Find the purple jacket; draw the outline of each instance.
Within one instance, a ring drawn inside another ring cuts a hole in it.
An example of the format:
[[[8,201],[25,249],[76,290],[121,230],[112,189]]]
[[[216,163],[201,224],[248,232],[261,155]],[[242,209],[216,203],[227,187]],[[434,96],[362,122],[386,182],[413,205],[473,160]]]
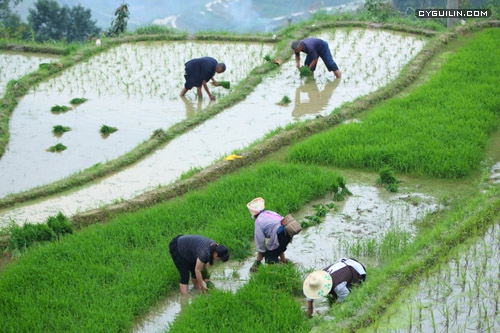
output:
[[[254,240],[257,251],[261,253],[265,253],[266,249],[271,251],[279,247],[279,243],[277,233],[278,228],[281,226],[281,221],[283,217],[275,212],[266,210],[263,210],[257,217],[255,221]],[[268,239],[267,246],[266,245],[266,239]]]

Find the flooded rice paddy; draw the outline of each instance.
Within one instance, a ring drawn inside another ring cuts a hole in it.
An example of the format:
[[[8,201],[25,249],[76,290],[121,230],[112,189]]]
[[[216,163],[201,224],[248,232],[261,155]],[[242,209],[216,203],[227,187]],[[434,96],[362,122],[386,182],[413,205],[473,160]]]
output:
[[[378,240],[391,230],[407,231],[412,234],[415,230],[414,223],[428,213],[438,210],[439,206],[434,198],[420,193],[389,193],[383,188],[366,185],[351,185],[347,187],[353,194],[341,202],[334,202],[338,208],[327,213],[321,224],[303,229],[293,240],[286,252],[287,259],[291,260],[294,264],[308,270],[322,269],[339,258],[350,255],[349,247],[355,245],[358,241],[371,239]],[[189,296],[182,296],[178,293],[163,300],[144,318],[136,325],[135,332],[163,332],[181,310],[183,304],[188,304],[191,298],[199,293],[192,289]],[[216,263],[211,274],[211,280],[218,289],[230,290],[235,291],[250,279],[249,270],[256,258],[251,257],[241,262],[229,261],[225,263]],[[314,205],[332,203],[331,198],[323,198],[307,205],[294,215],[299,222],[308,215],[314,215]],[[326,303],[319,302],[315,309],[320,312],[324,312],[329,308]],[[253,222],[249,217],[249,223]]]
[[[209,54],[227,63],[228,69],[216,79],[237,82],[263,61],[265,54],[272,54],[270,46],[247,43],[233,49],[233,43],[192,43],[176,42],[166,45],[153,43],[124,45],[85,64],[77,65],[61,76],[41,85],[21,100],[11,122],[11,139],[8,150],[0,162],[0,171],[4,176],[0,181],[0,195],[14,193],[51,182],[76,172],[119,156],[150,136],[155,129],[165,129],[195,112],[201,112],[209,103],[206,96],[200,103],[191,91],[185,100],[178,97],[183,81],[183,62],[188,58]],[[202,168],[237,149],[241,149],[279,126],[329,113],[343,104],[374,91],[388,83],[423,47],[427,41],[419,37],[376,30],[350,29],[338,29],[316,35],[329,42],[332,53],[343,74],[342,80],[335,80],[320,61],[314,78],[301,79],[292,57],[275,72],[264,80],[246,99],[170,142],[163,148],[132,166],[74,192],[1,212],[0,226],[10,223],[41,222],[60,211],[68,216],[104,205],[132,198],[149,190],[172,183],[184,172],[192,168]],[[50,108],[54,103],[65,104],[74,97],[86,97],[88,101],[72,110],[60,115],[51,115]],[[51,128],[58,123],[75,127],[60,138],[52,137]],[[103,123],[119,128],[117,132],[103,140],[97,131]],[[62,153],[49,153],[44,150],[58,142],[65,144],[69,148]],[[183,56],[176,60],[170,51],[172,47],[179,47]],[[281,106],[277,104],[286,95],[293,101],[288,106]],[[211,90],[219,93],[219,99],[228,92],[218,87]],[[85,80],[78,79],[88,73]],[[153,79],[143,78],[151,74]]]
[[[0,182],[0,196],[18,192],[55,181],[96,164],[117,158],[149,138],[156,129],[165,129],[186,118],[192,111],[178,95],[183,87],[184,62],[192,58],[209,54],[220,61],[226,62],[229,69],[215,78],[236,83],[246,77],[251,69],[262,63],[264,56],[272,51],[272,45],[235,43],[225,44],[178,42],[175,43],[124,44],[66,70],[63,74],[41,84],[21,99],[10,121],[10,142],[0,162],[0,171],[3,176]],[[102,125],[115,126],[119,130],[106,138],[101,137],[99,130]],[[68,126],[72,130],[58,137],[51,132],[54,125]],[[64,152],[50,153],[45,150],[58,143],[64,144],[67,148]],[[50,111],[56,105],[72,107],[69,111],[55,114]],[[221,87],[213,87],[213,91],[216,96],[222,97],[229,92]],[[87,98],[85,103],[73,107],[70,102],[74,98]]]
[[[459,333],[472,332],[500,332],[500,225],[496,224],[489,229],[484,237],[477,239],[477,242],[468,248],[464,246],[460,252],[453,255],[452,259],[442,267],[437,267],[427,274],[417,286],[406,290],[399,301],[391,305],[377,323],[362,332],[455,332]]]
[[[36,71],[41,63],[48,63],[56,61],[57,57],[47,55],[33,54],[29,53],[23,54],[19,54],[12,52],[1,51],[0,54],[0,96],[5,95],[7,84],[12,80],[18,79],[29,73]]]

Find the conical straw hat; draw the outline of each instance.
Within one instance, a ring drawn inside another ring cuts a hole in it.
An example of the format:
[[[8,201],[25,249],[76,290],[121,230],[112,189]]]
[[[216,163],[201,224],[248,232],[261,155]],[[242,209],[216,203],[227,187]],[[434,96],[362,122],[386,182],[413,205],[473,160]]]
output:
[[[303,292],[306,297],[313,299],[317,299],[326,296],[331,291],[332,287],[332,279],[329,273],[320,269],[319,271],[315,271],[308,275],[303,284]]]
[[[264,199],[259,197],[254,199],[246,205],[251,215],[254,216],[256,215],[265,209],[265,204]]]

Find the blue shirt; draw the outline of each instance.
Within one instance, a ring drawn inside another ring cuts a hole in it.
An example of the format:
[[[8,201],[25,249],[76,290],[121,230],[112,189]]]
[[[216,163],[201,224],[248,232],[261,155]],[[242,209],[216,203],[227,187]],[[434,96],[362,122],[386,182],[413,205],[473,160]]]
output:
[[[318,54],[324,46],[324,42],[322,39],[310,37],[302,40],[300,42],[303,47],[302,53],[303,52],[307,54],[313,59],[314,59],[318,58]],[[296,53],[297,56],[300,53]]]
[[[202,57],[193,59],[185,63],[185,71],[186,81],[191,85],[196,87],[200,87],[203,81],[207,82],[215,75],[216,69],[218,62],[216,59],[209,57]]]

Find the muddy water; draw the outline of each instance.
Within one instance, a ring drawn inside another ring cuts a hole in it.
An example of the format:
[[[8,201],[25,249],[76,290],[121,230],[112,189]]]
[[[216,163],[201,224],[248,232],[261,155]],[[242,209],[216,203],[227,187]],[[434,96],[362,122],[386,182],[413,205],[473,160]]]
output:
[[[57,57],[30,53],[18,54],[11,52],[2,51],[0,54],[0,96],[4,96],[7,85],[9,81],[19,79],[25,75],[34,71],[37,70],[40,64],[45,63],[56,62]]]
[[[426,214],[436,210],[438,206],[434,198],[420,193],[389,193],[384,189],[366,185],[352,185],[348,186],[353,195],[341,202],[336,202],[337,211],[331,210],[323,219],[321,224],[307,228],[295,236],[286,253],[288,259],[307,270],[320,269],[332,263],[338,258],[345,256],[350,256],[349,247],[360,240],[379,239],[391,230],[414,232],[413,222],[421,218]],[[199,292],[192,290],[188,296],[182,297],[178,294],[165,298],[152,310],[150,314],[138,323],[135,332],[161,332],[175,319],[175,315],[181,311],[181,305]],[[256,258],[252,257],[240,262],[216,263],[211,274],[213,283],[220,289],[235,291],[249,280],[249,270]],[[332,202],[331,198],[324,198],[306,205],[294,215],[299,221],[308,215],[314,215],[315,211],[313,206],[320,203],[327,204]],[[314,309],[321,312],[327,311],[328,305],[319,303]],[[249,217],[249,223],[253,222]]]
[[[44,222],[47,216],[56,214],[60,211],[69,216],[79,212],[122,200],[126,200],[161,185],[168,185],[190,168],[205,167],[234,150],[243,148],[277,127],[286,125],[292,122],[327,114],[344,103],[369,93],[388,83],[399,71],[424,45],[426,41],[414,37],[375,30],[339,29],[317,35],[329,42],[334,58],[343,72],[342,80],[335,80],[320,61],[314,78],[301,79],[292,58],[281,67],[279,71],[267,78],[243,101],[172,141],[165,147],[133,166],[75,192],[14,209],[1,211],[0,226],[12,220],[19,224],[26,222]],[[41,182],[30,167],[38,166],[37,174],[49,174],[54,178],[62,177],[67,164],[73,165],[73,160],[65,161],[66,151],[60,154],[45,153],[54,161],[58,171],[42,167],[42,161],[23,162],[21,170],[14,170],[15,163],[4,170],[7,175],[11,172],[19,175],[2,180],[4,186],[13,188],[11,183],[23,182],[23,187],[35,186]],[[182,104],[183,112],[199,112],[204,108],[191,95],[186,102],[177,97],[163,100],[165,109],[170,110],[170,105]],[[137,127],[138,121],[145,121],[137,116],[133,121],[121,116],[118,111],[108,125],[115,126],[119,120],[126,122],[123,126]],[[118,140],[118,134],[123,136],[138,135],[138,129],[113,133],[106,141]],[[99,99],[101,108],[111,108],[117,100],[106,96]],[[293,101],[288,106],[281,106],[277,104],[286,95]],[[79,137],[78,146],[84,146],[89,138],[82,133]],[[101,123],[96,120],[91,124],[83,116],[80,121],[85,121],[97,130]],[[79,148],[74,154],[80,154],[88,160],[94,159]],[[166,121],[157,117],[150,129],[158,128],[159,123]],[[113,142],[107,156],[111,157],[111,151],[118,149]],[[65,100],[78,94],[66,92]],[[230,59],[231,49],[227,49],[225,59]],[[99,149],[95,146],[96,154],[104,149],[104,145]],[[175,96],[181,86],[179,82],[175,89]],[[13,154],[11,161],[18,159],[17,154]],[[40,152],[47,143],[38,146]],[[84,108],[89,101],[76,109]],[[144,137],[152,132],[144,131]],[[241,51],[233,56],[239,58]],[[51,105],[47,99],[46,106]],[[95,117],[100,118],[97,111]]]

